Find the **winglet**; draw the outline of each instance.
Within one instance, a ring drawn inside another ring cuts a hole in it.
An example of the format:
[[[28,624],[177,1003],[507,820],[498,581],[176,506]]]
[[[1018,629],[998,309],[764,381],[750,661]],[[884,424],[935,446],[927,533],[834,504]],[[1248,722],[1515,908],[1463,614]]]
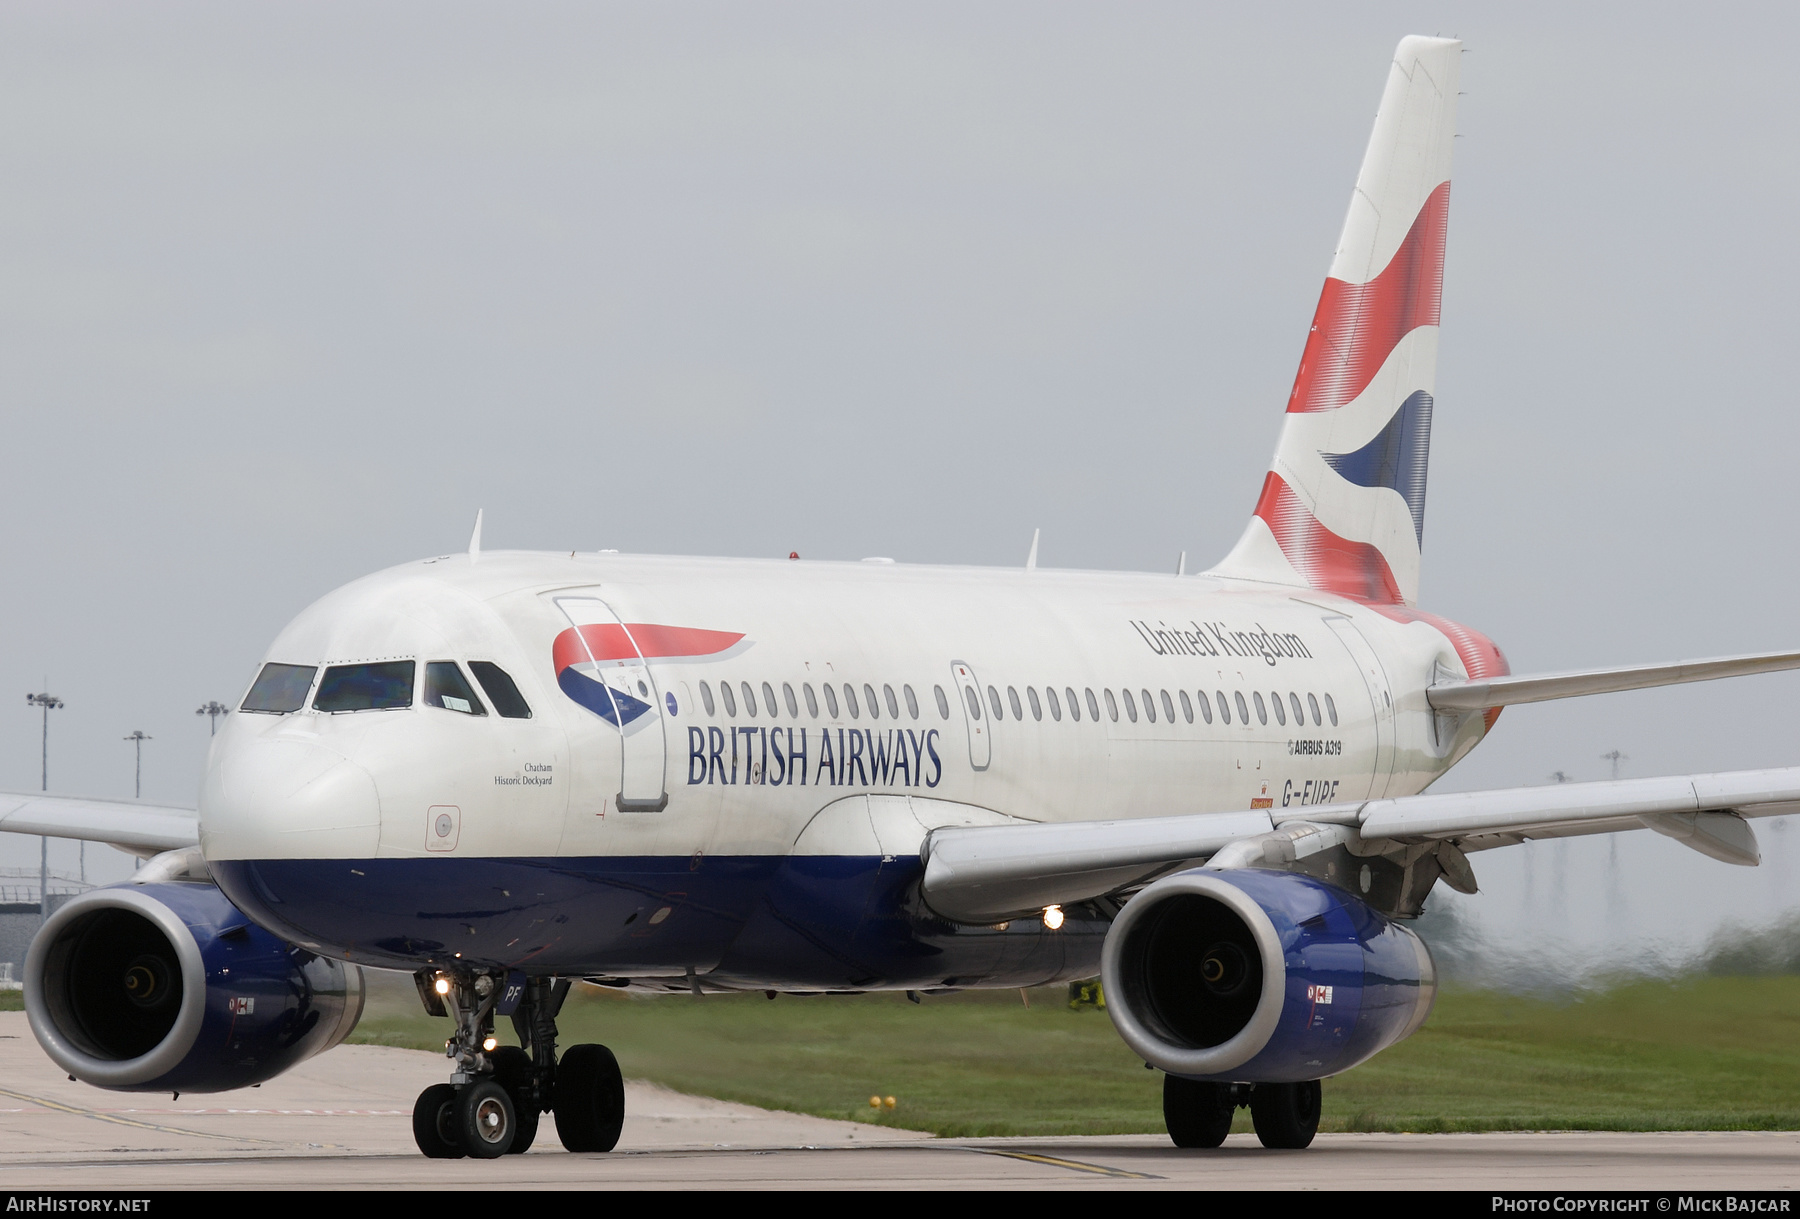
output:
[[[1025,565],[1025,571],[1034,571],[1037,565],[1038,549],[1041,529],[1034,529],[1033,538]]]
[[[481,553],[483,517],[483,509],[478,509],[468,547],[468,553],[472,561],[477,561]]]

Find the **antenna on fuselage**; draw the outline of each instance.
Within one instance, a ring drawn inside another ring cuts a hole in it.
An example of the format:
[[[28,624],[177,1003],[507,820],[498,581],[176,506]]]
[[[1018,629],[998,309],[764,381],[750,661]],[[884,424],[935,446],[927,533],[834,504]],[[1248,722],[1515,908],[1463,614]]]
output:
[[[1025,571],[1034,571],[1037,565],[1038,549],[1041,530],[1034,528],[1033,537],[1025,565]]]
[[[1177,568],[1174,574],[1179,577],[1185,575],[1186,552],[1184,550],[1179,553]]]
[[[482,538],[483,510],[478,509],[468,547],[468,553],[472,563],[480,558]]]

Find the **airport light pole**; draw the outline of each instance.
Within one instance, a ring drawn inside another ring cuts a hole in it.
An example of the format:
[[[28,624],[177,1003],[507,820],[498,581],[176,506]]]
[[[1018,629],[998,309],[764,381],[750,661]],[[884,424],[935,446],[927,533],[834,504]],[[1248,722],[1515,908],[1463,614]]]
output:
[[[229,713],[229,708],[216,700],[210,700],[195,711],[195,715],[209,716],[211,730],[209,736],[216,735],[216,721],[218,717]]]
[[[41,708],[43,717],[41,790],[47,793],[47,729],[49,712],[54,709],[62,709],[65,701],[46,692],[27,693],[27,705]],[[40,836],[40,927],[47,918],[47,885],[48,877],[47,854],[47,836]]]
[[[140,730],[135,731],[122,739],[134,743],[136,751],[136,768],[134,782],[134,798],[141,799],[141,754],[142,742],[153,739]]]

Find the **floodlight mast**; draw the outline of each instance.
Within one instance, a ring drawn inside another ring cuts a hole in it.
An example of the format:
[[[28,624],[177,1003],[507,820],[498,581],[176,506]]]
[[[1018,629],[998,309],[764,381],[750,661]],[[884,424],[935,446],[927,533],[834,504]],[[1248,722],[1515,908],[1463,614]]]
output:
[[[46,692],[27,693],[28,706],[40,707],[43,715],[41,791],[47,792],[47,736],[48,714],[50,710],[60,709],[65,705],[63,700]],[[40,926],[47,918],[47,887],[48,877],[47,854],[47,836],[40,836]]]
[[[216,721],[219,716],[228,714],[230,708],[216,700],[210,700],[197,709],[194,714],[208,716],[211,730],[209,736],[216,735]]]
[[[143,741],[154,739],[140,730],[136,730],[122,739],[134,743],[136,751],[136,766],[134,782],[134,798],[141,799],[141,751]]]

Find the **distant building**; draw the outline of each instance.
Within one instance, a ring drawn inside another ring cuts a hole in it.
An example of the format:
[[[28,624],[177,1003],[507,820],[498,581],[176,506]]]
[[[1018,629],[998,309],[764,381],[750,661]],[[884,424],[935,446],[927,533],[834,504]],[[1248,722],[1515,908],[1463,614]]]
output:
[[[45,917],[40,902],[38,873],[36,869],[0,869],[0,989],[17,989],[22,983],[26,954]],[[48,910],[52,914],[71,898],[93,887],[75,878],[53,872],[50,876]]]

